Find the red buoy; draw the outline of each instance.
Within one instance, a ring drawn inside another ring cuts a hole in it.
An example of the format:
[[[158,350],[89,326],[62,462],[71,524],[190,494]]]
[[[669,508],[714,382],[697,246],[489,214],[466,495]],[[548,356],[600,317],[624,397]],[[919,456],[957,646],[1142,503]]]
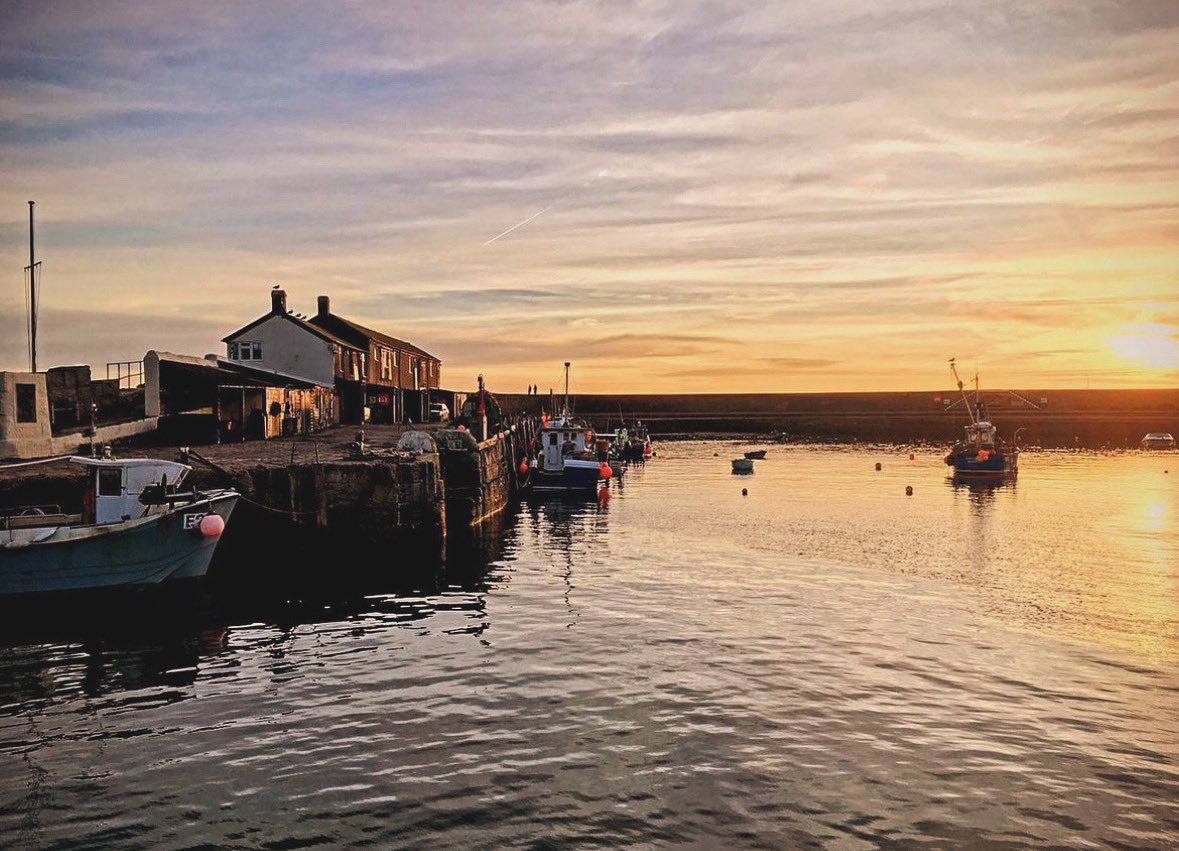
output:
[[[199,529],[202,535],[209,537],[219,537],[223,532],[226,524],[221,516],[214,513],[210,513],[201,518],[199,525]]]
[[[609,479],[612,475],[612,470],[609,464],[603,461],[599,466],[600,479]]]
[[[529,470],[529,466],[527,460],[522,460],[519,466],[519,474],[523,475],[527,474]]]

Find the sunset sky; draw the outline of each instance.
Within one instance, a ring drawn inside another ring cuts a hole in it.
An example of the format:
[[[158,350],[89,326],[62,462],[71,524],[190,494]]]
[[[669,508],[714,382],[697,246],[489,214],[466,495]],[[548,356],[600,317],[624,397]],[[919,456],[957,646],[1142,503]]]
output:
[[[575,391],[675,392],[935,389],[948,386],[951,355],[989,389],[1179,386],[1179,2],[872,0],[845,2],[509,2],[253,3],[2,2],[0,20],[0,369],[27,369],[22,267],[28,263],[28,200],[36,200],[38,258],[42,260],[39,366],[138,360],[150,348],[193,354],[224,351],[219,339],[267,310],[271,286],[282,284],[295,311],[314,313],[316,295],[330,294],[334,312],[416,343],[443,360],[443,386],[468,390],[483,371],[493,392],[559,385],[562,361],[573,361]]]

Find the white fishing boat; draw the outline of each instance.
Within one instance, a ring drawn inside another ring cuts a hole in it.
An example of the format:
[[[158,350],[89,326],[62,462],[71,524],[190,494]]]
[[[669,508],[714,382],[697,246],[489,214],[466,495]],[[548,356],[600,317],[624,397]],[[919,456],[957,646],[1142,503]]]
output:
[[[526,490],[533,492],[595,492],[612,477],[613,471],[607,460],[598,457],[594,432],[584,420],[575,417],[570,413],[568,384],[570,363],[565,362],[565,402],[561,413],[542,420],[537,454],[529,460],[527,477],[523,485]]]
[[[1175,439],[1170,433],[1160,432],[1152,432],[1146,434],[1141,440],[1140,445],[1142,449],[1173,449],[1176,445]]]
[[[57,506],[15,506],[0,510],[0,595],[147,585],[203,576],[207,572],[214,550],[239,497],[234,490],[181,491],[179,487],[192,468],[182,464],[151,459],[101,459],[70,457],[66,461],[86,468],[80,513],[65,513]]]

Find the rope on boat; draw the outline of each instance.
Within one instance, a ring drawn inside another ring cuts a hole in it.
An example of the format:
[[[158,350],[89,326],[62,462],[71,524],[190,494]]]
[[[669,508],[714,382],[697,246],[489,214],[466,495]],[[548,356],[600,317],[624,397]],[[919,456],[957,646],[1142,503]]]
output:
[[[239,493],[238,496],[240,501],[248,503],[256,507],[272,512],[289,516],[294,515],[310,516],[318,514],[319,510],[303,511],[298,511],[276,508],[259,502]]]
[[[31,461],[13,463],[0,465],[0,470],[7,469],[12,469],[24,467],[54,463],[74,457],[73,455],[61,455],[48,458]]]

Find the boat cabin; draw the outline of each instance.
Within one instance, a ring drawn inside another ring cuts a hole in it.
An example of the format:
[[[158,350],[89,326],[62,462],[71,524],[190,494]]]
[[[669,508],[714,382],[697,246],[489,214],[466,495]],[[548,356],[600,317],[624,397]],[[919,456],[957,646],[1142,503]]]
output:
[[[585,424],[566,417],[555,417],[542,427],[541,434],[545,469],[556,470],[563,468],[565,459],[593,452],[594,432]]]
[[[148,487],[159,486],[162,491],[175,490],[191,470],[188,466],[175,462],[147,459],[114,460],[73,457],[70,462],[88,467],[82,522],[103,525],[141,516],[145,513],[146,506],[139,500],[141,495]]]
[[[991,422],[981,420],[964,427],[965,442],[970,445],[989,448],[994,446],[997,429]]]
[[[1140,442],[1140,446],[1145,449],[1165,449],[1174,448],[1176,444],[1175,439],[1172,434],[1163,432],[1150,432],[1145,435]]]

